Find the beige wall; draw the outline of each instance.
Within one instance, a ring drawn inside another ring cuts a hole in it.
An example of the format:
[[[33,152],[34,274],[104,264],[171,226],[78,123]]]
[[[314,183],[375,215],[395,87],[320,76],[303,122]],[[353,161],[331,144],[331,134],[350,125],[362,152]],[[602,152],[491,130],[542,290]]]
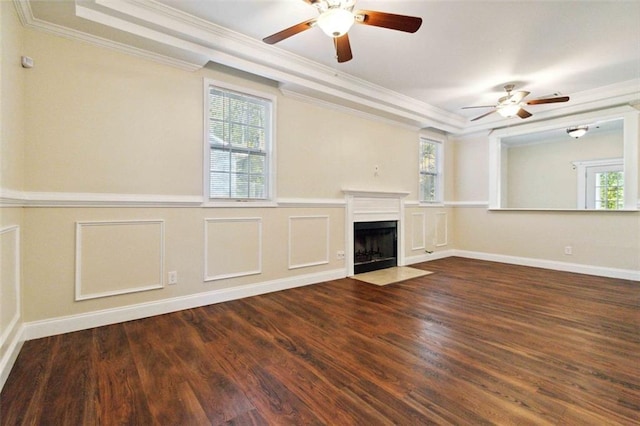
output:
[[[410,199],[417,200],[418,150],[418,132],[401,127],[364,119],[339,111],[303,103],[289,98],[280,98],[278,106],[279,121],[278,130],[278,196],[288,198],[333,198],[342,197],[341,189],[393,191],[411,191]],[[377,176],[374,171],[376,165],[379,169]]]
[[[26,76],[26,113],[29,118],[26,133],[25,159],[28,170],[25,179],[25,190],[39,192],[106,193],[183,195],[201,195],[202,177],[202,102],[203,73],[190,73],[152,63],[87,44],[47,35],[41,32],[27,30],[26,46],[37,65]]]
[[[576,212],[544,211],[489,211],[486,206],[473,206],[471,202],[488,199],[489,138],[484,135],[473,135],[462,138],[450,139],[456,154],[452,172],[456,187],[455,200],[461,206],[454,211],[453,239],[457,249],[475,252],[518,257],[636,271],[640,270],[640,214],[636,212]],[[564,255],[565,246],[572,246],[573,255]]]
[[[489,198],[488,192],[489,184],[489,176],[488,137],[475,135],[462,138],[450,138],[451,145],[449,149],[452,153],[450,161],[446,170],[446,182],[450,182],[451,186],[450,190],[451,198],[447,198],[446,201],[461,202],[474,202],[487,203]]]
[[[0,101],[0,130],[1,134],[0,143],[0,188],[6,189],[19,190],[23,188],[24,157],[23,153],[24,111],[24,79],[30,70],[23,69],[20,64],[21,55],[28,55],[24,40],[24,32],[19,22],[12,2],[0,2],[2,35],[0,42],[0,89],[2,95]]]
[[[23,156],[24,100],[24,74],[28,71],[20,67],[20,56],[25,54],[23,30],[17,18],[13,3],[9,2],[0,2],[0,25],[1,31],[0,42],[0,196],[7,194],[14,194],[22,189],[24,168]],[[21,261],[22,208],[3,206],[0,209],[0,364],[10,355],[8,350],[22,323],[21,306],[19,295]],[[6,372],[0,371],[0,386],[4,381]]]

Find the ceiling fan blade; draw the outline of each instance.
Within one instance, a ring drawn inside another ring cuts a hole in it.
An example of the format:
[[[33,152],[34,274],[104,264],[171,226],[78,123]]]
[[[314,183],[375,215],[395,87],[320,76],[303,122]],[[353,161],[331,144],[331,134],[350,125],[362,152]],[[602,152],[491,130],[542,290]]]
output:
[[[356,17],[355,23],[386,28],[405,32],[414,33],[419,29],[422,23],[422,18],[403,15],[400,15],[383,12],[364,10],[360,10],[353,12]]]
[[[495,112],[496,110],[495,108],[490,111],[486,113],[472,119],[469,121],[475,121],[485,117]]]
[[[521,108],[520,109],[517,113],[517,114],[520,118],[525,119],[532,116],[532,114],[525,110]]]
[[[570,96],[563,96],[561,97],[547,98],[531,100],[526,102],[527,105],[534,105],[552,103],[557,103],[566,102],[570,100]]]
[[[347,32],[345,34],[339,37],[334,37],[334,44],[336,49],[337,59],[339,63],[347,62],[353,58],[350,44]]]
[[[274,44],[295,35],[311,28],[316,24],[316,20],[315,18],[300,23],[293,26],[285,29],[274,34],[264,38],[263,41],[268,44]]]
[[[461,107],[461,109],[466,109],[483,108],[495,108],[495,105],[484,105],[480,106],[469,106]]]

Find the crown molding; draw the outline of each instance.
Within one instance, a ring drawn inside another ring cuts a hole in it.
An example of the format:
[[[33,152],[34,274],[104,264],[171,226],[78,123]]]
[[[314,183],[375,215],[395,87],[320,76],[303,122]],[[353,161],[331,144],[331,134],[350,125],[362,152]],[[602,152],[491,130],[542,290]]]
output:
[[[403,125],[421,129],[431,128],[457,135],[463,135],[522,124],[495,116],[477,123],[457,114],[452,113],[291,53],[279,48],[188,14],[153,0],[75,0],[75,16],[92,21],[112,29],[118,34],[127,34],[156,45],[167,54],[161,54],[52,23],[34,17],[30,0],[13,0],[23,25],[68,38],[90,43],[156,62],[190,71],[198,70],[210,61],[277,81],[284,94],[308,100],[315,99],[321,103],[334,105]],[[596,90],[572,94],[570,104],[551,105],[538,112],[526,123],[625,104],[636,104],[640,102],[640,78]]]
[[[195,63],[156,53],[118,42],[59,25],[36,18],[33,14],[30,4],[30,0],[14,0],[19,19],[24,27],[34,29],[65,38],[79,41],[95,45],[113,50],[143,59],[166,65],[187,71],[195,71],[203,67],[204,63]]]

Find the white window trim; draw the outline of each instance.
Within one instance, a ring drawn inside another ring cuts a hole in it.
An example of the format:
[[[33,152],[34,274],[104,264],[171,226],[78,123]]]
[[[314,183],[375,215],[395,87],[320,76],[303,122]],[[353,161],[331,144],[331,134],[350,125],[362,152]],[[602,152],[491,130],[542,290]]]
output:
[[[593,208],[588,207],[588,196],[587,192],[589,189],[587,179],[587,173],[589,168],[600,167],[623,167],[624,163],[623,158],[614,158],[610,159],[601,159],[597,160],[575,161],[572,163],[576,169],[577,177],[577,204],[576,208],[582,210]]]
[[[426,140],[435,143],[437,146],[437,161],[436,165],[437,169],[437,173],[436,200],[432,201],[421,200],[422,189],[420,186],[420,177],[421,173],[419,168],[418,171],[418,197],[419,205],[425,207],[440,207],[444,206],[444,145],[446,139],[430,135],[421,134],[419,137],[419,155],[421,155],[420,150],[421,150],[422,140]]]
[[[218,80],[203,78],[203,186],[202,190],[203,196],[203,207],[277,207],[276,184],[276,137],[277,97],[276,95],[229,83]],[[267,188],[268,194],[268,199],[211,199],[209,192],[210,175],[209,171],[210,157],[210,150],[208,132],[208,115],[209,111],[208,96],[208,88],[214,86],[226,90],[233,91],[256,97],[267,99],[272,102],[271,109],[271,118],[270,135],[268,151],[268,172],[267,176],[268,182]]]

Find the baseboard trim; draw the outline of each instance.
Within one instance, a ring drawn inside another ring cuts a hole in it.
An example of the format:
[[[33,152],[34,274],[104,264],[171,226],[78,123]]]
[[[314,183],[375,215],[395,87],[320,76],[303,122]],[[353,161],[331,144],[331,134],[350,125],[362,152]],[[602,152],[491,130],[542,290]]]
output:
[[[426,253],[414,256],[405,257],[404,261],[404,265],[408,265],[425,262],[441,259],[449,257],[454,256],[454,250],[449,249],[451,250],[434,251],[430,253]]]
[[[299,287],[346,277],[346,269],[337,269],[325,272],[303,275],[242,286],[193,294],[185,296],[104,310],[25,323],[24,340],[29,340],[92,328],[174,312],[268,293]]]
[[[517,265],[535,267],[560,271],[577,273],[598,276],[636,281],[640,281],[640,271],[605,267],[539,259],[497,254],[462,250],[453,250],[451,255],[456,256],[474,259],[492,261]]]
[[[0,360],[0,391],[1,391],[8,378],[22,347],[25,340],[24,335],[25,328],[22,324],[14,334],[12,339],[2,357]]]

